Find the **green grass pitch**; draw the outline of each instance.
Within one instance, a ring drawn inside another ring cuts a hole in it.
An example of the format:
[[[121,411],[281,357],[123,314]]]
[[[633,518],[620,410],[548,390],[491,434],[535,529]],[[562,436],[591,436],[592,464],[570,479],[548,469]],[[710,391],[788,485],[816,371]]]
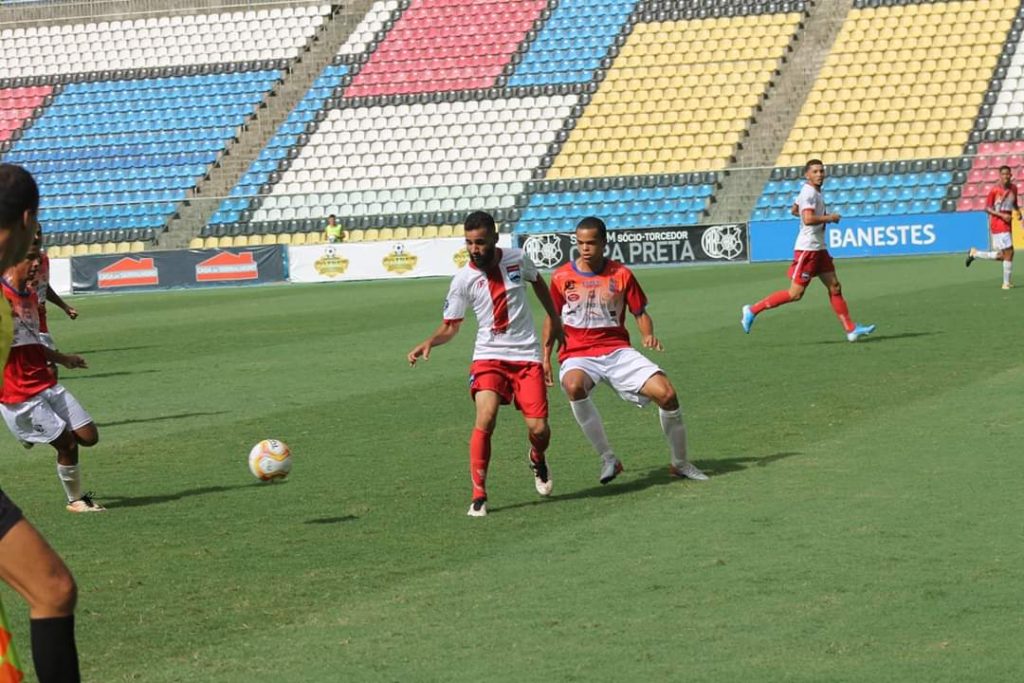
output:
[[[653,354],[679,389],[688,422],[693,459],[713,477],[706,483],[670,481],[656,410],[631,408],[604,387],[595,395],[626,472],[609,487],[597,485],[598,466],[560,393],[552,392],[554,496],[541,501],[532,490],[522,421],[510,408],[500,414],[489,485],[491,516],[470,520],[467,444],[472,418],[466,375],[475,324],[421,366],[407,368],[404,354],[437,325],[447,280],[276,287],[81,298],[75,323],[50,313],[61,350],[84,354],[91,367],[62,377],[100,424],[101,444],[83,452],[85,483],[110,512],[76,517],[64,511],[50,449],[23,450],[5,433],[0,450],[0,481],[68,561],[81,585],[77,632],[86,681],[308,682],[313,681],[1019,681],[1024,586],[1021,326],[1024,290],[1001,292],[999,268],[982,262],[965,271],[961,256],[838,262],[853,318],[879,327],[871,340],[849,345],[817,282],[802,302],[762,314],[749,337],[739,329],[740,307],[786,285],[784,264],[639,271],[665,353]],[[294,451],[294,471],[282,485],[258,485],[245,468],[248,448],[266,436],[284,439]],[[29,661],[25,607],[4,585],[1,589],[25,662]]]

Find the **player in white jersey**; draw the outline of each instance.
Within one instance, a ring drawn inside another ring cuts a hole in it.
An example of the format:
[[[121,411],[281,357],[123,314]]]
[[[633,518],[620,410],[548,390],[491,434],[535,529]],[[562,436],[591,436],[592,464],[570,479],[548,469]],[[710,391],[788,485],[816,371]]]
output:
[[[547,396],[540,347],[526,292],[528,282],[551,319],[552,343],[565,340],[561,322],[552,302],[544,280],[528,257],[519,249],[501,249],[497,247],[498,236],[493,216],[478,210],[467,217],[464,226],[466,247],[471,259],[453,278],[445,303],[442,324],[432,335],[412,349],[406,357],[412,366],[420,359],[428,360],[432,347],[447,343],[457,334],[468,308],[473,309],[479,325],[470,372],[470,394],[476,406],[476,419],[470,442],[470,469],[473,493],[468,515],[478,517],[487,515],[486,476],[491,454],[491,439],[500,405],[512,403],[522,412],[530,441],[529,461],[537,492],[544,497],[551,493],[552,483],[545,455],[550,439]]]
[[[831,257],[826,248],[825,239],[826,226],[830,223],[839,223],[841,216],[835,213],[827,213],[821,190],[826,177],[826,172],[822,160],[813,159],[804,164],[806,181],[794,203],[793,211],[800,217],[800,230],[795,244],[793,261],[788,272],[790,283],[789,289],[778,291],[752,305],[742,306],[741,322],[744,332],[749,333],[757,315],[764,310],[800,300],[813,277],[819,277],[828,290],[831,305],[845,331],[848,341],[852,342],[875,331],[875,325],[858,325],[851,319]]]

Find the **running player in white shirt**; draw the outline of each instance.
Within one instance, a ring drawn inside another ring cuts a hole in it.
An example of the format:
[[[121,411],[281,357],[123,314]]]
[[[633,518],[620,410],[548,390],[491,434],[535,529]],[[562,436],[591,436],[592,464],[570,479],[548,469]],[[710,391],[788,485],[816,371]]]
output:
[[[834,266],[833,261],[825,246],[825,231],[827,224],[840,222],[840,214],[826,213],[821,189],[826,177],[826,172],[822,160],[812,159],[805,164],[805,176],[807,181],[798,195],[794,207],[800,218],[800,231],[796,241],[793,261],[788,272],[790,283],[789,289],[775,292],[757,303],[743,306],[741,321],[744,332],[749,333],[757,315],[764,310],[800,300],[803,296],[806,288],[814,277],[819,277],[828,290],[831,305],[846,333],[848,341],[852,342],[875,331],[875,325],[858,325],[851,319]]]
[[[564,337],[560,320],[543,279],[532,262],[520,249],[501,249],[497,247],[498,236],[493,216],[479,210],[469,215],[464,224],[466,247],[471,259],[453,278],[444,306],[443,323],[432,335],[412,349],[406,356],[411,366],[419,359],[428,360],[432,347],[447,343],[457,334],[468,308],[473,308],[479,325],[470,372],[470,394],[476,405],[476,419],[470,442],[470,469],[473,493],[468,515],[478,517],[487,515],[486,475],[491,455],[491,439],[500,405],[512,403],[522,412],[530,440],[529,460],[537,492],[544,497],[551,493],[552,483],[545,455],[550,439],[547,396],[540,347],[526,292],[527,281],[552,320],[552,338],[561,343]]]

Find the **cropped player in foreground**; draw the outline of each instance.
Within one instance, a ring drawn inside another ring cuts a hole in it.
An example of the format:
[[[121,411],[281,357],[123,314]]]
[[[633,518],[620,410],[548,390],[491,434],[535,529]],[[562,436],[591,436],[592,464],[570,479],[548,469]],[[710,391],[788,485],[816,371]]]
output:
[[[36,675],[40,683],[77,683],[80,679],[74,625],[74,613],[77,591],[73,577],[64,563],[35,528],[26,520],[17,505],[0,490],[0,578],[21,595],[29,605],[32,654]],[[38,227],[39,192],[33,177],[21,167],[0,163],[0,272],[23,260]],[[11,312],[4,299],[0,304],[0,360],[6,362],[12,336]],[[0,637],[5,640],[4,672],[12,677],[17,675],[13,650],[5,624],[0,616]]]
[[[1012,279],[1012,265],[1014,253],[1012,238],[1012,223],[1013,213],[1019,211],[1017,186],[1012,182],[1012,173],[1009,166],[1004,165],[999,168],[1000,181],[990,189],[986,199],[985,209],[989,216],[989,226],[994,250],[984,251],[971,247],[966,258],[965,266],[969,267],[975,259],[993,260],[1002,261],[1003,276],[1002,289],[1007,290],[1013,288]]]
[[[825,231],[827,224],[840,222],[840,214],[825,213],[825,204],[821,190],[826,177],[823,161],[813,158],[804,165],[806,181],[795,202],[794,209],[800,217],[800,229],[795,245],[794,258],[788,272],[790,283],[788,290],[779,290],[753,305],[744,305],[742,309],[741,324],[745,333],[749,333],[757,315],[765,310],[800,300],[813,277],[819,277],[828,290],[831,305],[846,333],[848,341],[853,342],[875,330],[876,325],[858,325],[851,319],[834,266],[833,261],[825,246]]]
[[[58,383],[49,364],[59,364],[69,368],[85,368],[87,363],[80,356],[63,354],[46,343],[40,330],[39,303],[35,292],[28,286],[35,278],[39,263],[38,241],[33,244],[26,259],[7,270],[0,279],[0,287],[14,314],[14,334],[10,353],[4,368],[3,385],[0,389],[0,413],[12,434],[28,449],[37,444],[51,444],[57,452],[57,473],[68,500],[67,509],[72,512],[95,512],[105,510],[82,491],[78,446],[90,447],[98,442],[98,431],[90,416],[70,392]]]
[[[627,309],[635,317],[645,348],[662,351],[664,347],[654,334],[653,322],[646,310],[647,298],[633,274],[626,266],[603,256],[607,241],[607,227],[600,218],[588,217],[580,221],[575,230],[579,258],[557,269],[552,275],[551,297],[560,313],[565,328],[565,343],[559,352],[560,382],[569,399],[573,415],[602,461],[599,482],[606,485],[624,469],[608,441],[601,417],[590,396],[596,385],[604,380],[625,400],[642,407],[652,400],[658,405],[661,425],[670,449],[670,475],[702,481],[709,478],[688,460],[686,427],[674,387],[661,369],[631,346],[624,320]],[[545,323],[545,377],[551,384],[550,329]]]
[[[476,405],[476,419],[470,442],[470,469],[472,484],[472,502],[467,515],[478,517],[487,515],[486,477],[491,454],[491,439],[500,405],[512,403],[522,412],[530,440],[529,460],[537,492],[544,497],[551,494],[552,482],[545,455],[550,439],[547,395],[538,339],[526,292],[526,282],[530,284],[550,319],[551,337],[561,342],[563,338],[562,326],[543,279],[532,262],[520,249],[501,249],[497,247],[498,236],[494,220],[490,214],[478,211],[469,215],[464,223],[465,239],[470,261],[453,277],[444,307],[443,323],[433,334],[409,352],[407,358],[412,367],[419,359],[428,360],[433,347],[447,343],[457,334],[468,308],[473,308],[479,325],[470,372],[470,395]]]

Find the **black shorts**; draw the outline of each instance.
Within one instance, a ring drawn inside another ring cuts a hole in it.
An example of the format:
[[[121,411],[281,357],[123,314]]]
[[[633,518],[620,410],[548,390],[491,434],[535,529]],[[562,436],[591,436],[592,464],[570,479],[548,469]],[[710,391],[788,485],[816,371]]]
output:
[[[13,526],[23,518],[20,508],[0,489],[0,539],[2,539]]]

